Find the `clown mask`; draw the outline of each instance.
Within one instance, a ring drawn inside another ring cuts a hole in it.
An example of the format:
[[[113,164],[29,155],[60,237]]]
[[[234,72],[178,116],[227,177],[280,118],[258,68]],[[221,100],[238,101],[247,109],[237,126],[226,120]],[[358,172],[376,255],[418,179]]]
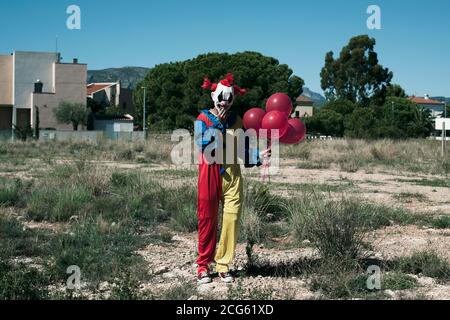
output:
[[[227,111],[230,109],[234,101],[234,88],[230,86],[226,86],[219,83],[217,86],[216,90],[211,93],[211,96],[214,103],[215,108],[219,111],[223,109]]]
[[[246,94],[246,90],[240,88],[236,85],[234,85],[234,78],[231,73],[226,76],[226,78],[222,80],[217,84],[215,83],[212,84],[209,79],[205,78],[204,83],[202,87],[204,89],[212,89],[211,97],[214,103],[215,109],[219,112],[223,110],[228,112],[232,105],[234,101],[237,94],[242,95]]]

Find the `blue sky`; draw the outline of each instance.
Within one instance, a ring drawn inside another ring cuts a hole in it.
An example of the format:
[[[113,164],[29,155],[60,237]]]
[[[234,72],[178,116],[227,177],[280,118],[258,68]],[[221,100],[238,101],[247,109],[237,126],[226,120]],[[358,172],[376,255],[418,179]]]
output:
[[[142,66],[151,67],[155,64],[191,58],[206,52],[234,52],[251,50],[275,57],[292,68],[295,74],[301,76],[312,90],[320,92],[320,71],[323,66],[325,53],[332,50],[337,54],[353,35],[366,34],[376,38],[380,62],[394,72],[394,82],[402,85],[409,94],[421,95],[425,94],[450,96],[450,0],[371,0],[316,0],[312,1],[290,0],[266,0],[216,1],[196,0],[186,1],[164,0],[131,0],[127,1],[85,0],[15,0],[0,2],[0,53],[9,53],[13,50],[44,51],[54,51],[56,34],[59,38],[59,48],[66,62],[76,56],[91,69],[127,66]],[[82,30],[67,30],[66,25],[66,8],[73,3],[81,7]],[[367,30],[367,7],[372,4],[380,6],[382,15],[382,30]]]

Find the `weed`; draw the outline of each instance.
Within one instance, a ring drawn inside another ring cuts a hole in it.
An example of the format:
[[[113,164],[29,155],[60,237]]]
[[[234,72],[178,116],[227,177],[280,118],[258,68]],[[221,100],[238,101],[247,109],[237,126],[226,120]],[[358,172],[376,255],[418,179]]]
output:
[[[44,273],[34,268],[29,267],[24,264],[13,265],[0,260],[0,300],[37,300],[46,299],[50,296],[47,287],[49,284],[48,279]]]
[[[18,205],[20,202],[24,187],[22,182],[18,179],[12,181],[3,179],[0,179],[0,207],[10,207]]]
[[[443,215],[432,220],[431,224],[434,228],[441,229],[445,229],[450,228],[450,216],[448,215]]]
[[[415,274],[421,274],[430,277],[435,278],[441,281],[446,281],[450,280],[450,265],[448,261],[438,256],[437,252],[431,251],[419,251],[408,257],[404,257],[399,259],[398,269],[403,272]]]
[[[427,197],[424,195],[420,193],[402,192],[394,195],[394,198],[400,201],[405,202],[410,202],[413,200],[415,200],[421,202],[427,201]]]

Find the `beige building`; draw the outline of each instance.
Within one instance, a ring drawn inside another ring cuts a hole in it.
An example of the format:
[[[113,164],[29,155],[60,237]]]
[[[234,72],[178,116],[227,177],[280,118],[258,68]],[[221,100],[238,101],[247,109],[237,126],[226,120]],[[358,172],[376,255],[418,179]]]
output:
[[[39,109],[40,128],[46,129],[71,130],[71,125],[64,125],[58,124],[52,111],[62,102],[66,102],[86,104],[86,89],[87,65],[78,63],[77,58],[71,63],[60,63],[59,54],[53,53],[16,51],[10,55],[0,55],[0,131],[11,130],[15,125],[21,127],[28,125],[34,126],[36,118],[36,110]]]
[[[300,95],[296,100],[297,105],[292,115],[292,118],[299,118],[312,117],[313,115],[313,108],[314,102],[310,99],[304,95]]]

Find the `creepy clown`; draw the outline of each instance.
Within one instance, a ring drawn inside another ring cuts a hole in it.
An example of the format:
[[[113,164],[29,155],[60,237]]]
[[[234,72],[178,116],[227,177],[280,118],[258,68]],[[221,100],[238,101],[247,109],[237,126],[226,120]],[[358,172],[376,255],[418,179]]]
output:
[[[236,132],[242,132],[243,126],[242,119],[230,110],[237,96],[246,94],[246,90],[236,85],[232,74],[228,74],[226,78],[217,83],[212,83],[209,79],[205,78],[202,89],[212,91],[211,96],[213,103],[213,107],[202,111],[195,122],[195,142],[199,150],[198,195],[198,246],[197,271],[198,283],[203,284],[212,282],[210,266],[215,262],[215,270],[223,282],[229,283],[234,281],[233,277],[230,272],[229,267],[233,260],[238,237],[239,221],[242,209],[243,197],[243,185],[238,153],[235,149],[235,145],[244,145],[244,152],[239,157],[246,167],[262,166],[261,158],[270,156],[270,148],[261,153],[256,149],[252,150],[247,142],[233,143],[231,157],[225,154],[231,152],[224,141],[230,141],[230,135],[232,141],[241,139]],[[223,213],[222,229],[217,249],[219,205],[222,201]],[[221,157],[214,157],[220,153]],[[216,161],[219,158],[223,161]]]

